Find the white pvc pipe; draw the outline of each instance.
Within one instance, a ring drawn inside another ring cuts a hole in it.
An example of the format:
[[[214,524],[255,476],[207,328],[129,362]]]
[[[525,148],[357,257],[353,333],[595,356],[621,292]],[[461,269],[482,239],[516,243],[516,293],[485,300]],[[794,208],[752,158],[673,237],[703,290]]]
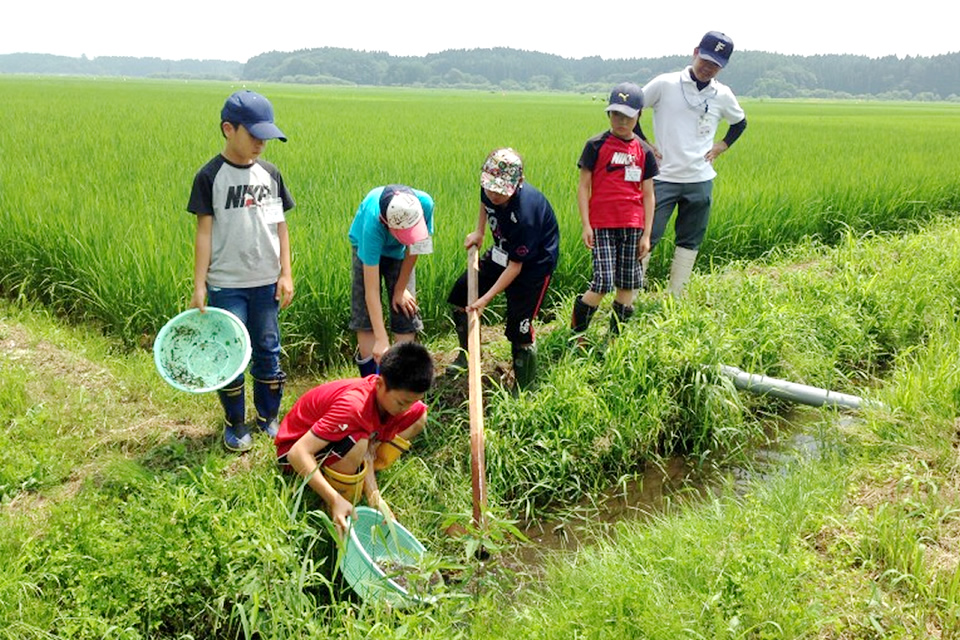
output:
[[[731,378],[736,388],[760,394],[766,394],[792,401],[813,406],[826,406],[859,409],[872,404],[860,397],[778,379],[756,374],[747,373],[736,367],[724,365],[720,365],[722,373]]]

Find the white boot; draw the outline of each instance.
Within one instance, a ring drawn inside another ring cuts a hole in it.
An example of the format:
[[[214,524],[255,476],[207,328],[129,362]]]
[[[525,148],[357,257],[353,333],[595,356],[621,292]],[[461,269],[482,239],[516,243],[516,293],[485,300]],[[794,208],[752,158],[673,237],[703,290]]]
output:
[[[670,276],[668,288],[668,292],[676,298],[682,294],[685,286],[691,275],[698,251],[677,247],[672,260]]]

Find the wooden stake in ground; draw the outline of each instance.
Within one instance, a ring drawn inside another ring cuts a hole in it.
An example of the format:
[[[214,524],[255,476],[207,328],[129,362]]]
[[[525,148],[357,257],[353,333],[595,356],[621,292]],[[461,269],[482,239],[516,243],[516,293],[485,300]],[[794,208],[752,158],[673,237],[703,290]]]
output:
[[[483,406],[481,382],[480,337],[480,313],[476,311],[468,311],[468,366],[471,454],[471,464],[473,495],[473,524],[481,530],[485,529],[486,492],[485,477]],[[474,246],[468,250],[468,303],[472,304],[478,299],[478,247]]]

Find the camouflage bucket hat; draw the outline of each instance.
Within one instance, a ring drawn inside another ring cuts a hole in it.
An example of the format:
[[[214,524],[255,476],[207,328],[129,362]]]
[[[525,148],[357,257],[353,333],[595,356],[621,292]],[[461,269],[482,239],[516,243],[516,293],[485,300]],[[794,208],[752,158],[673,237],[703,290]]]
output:
[[[484,162],[481,173],[481,185],[483,189],[511,197],[523,180],[523,165],[522,160],[517,152],[510,148],[501,148],[490,153]]]

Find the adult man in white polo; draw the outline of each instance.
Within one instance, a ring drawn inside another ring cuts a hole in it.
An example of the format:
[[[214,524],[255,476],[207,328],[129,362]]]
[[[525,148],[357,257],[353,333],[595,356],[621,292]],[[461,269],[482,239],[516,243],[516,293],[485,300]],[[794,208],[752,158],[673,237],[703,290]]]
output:
[[[651,250],[662,237],[675,208],[676,248],[671,266],[668,290],[675,296],[679,296],[689,278],[708,224],[712,200],[713,179],[717,175],[712,162],[733,144],[746,128],[745,114],[730,88],[714,78],[728,63],[734,48],[732,41],[726,34],[712,30],[704,35],[694,53],[692,63],[682,71],[662,74],[651,80],[643,89],[645,108],[653,110],[654,148],[660,164],[660,174],[654,179],[656,204],[651,240]],[[714,142],[721,119],[730,125],[722,141]],[[644,272],[649,256],[644,262]]]

